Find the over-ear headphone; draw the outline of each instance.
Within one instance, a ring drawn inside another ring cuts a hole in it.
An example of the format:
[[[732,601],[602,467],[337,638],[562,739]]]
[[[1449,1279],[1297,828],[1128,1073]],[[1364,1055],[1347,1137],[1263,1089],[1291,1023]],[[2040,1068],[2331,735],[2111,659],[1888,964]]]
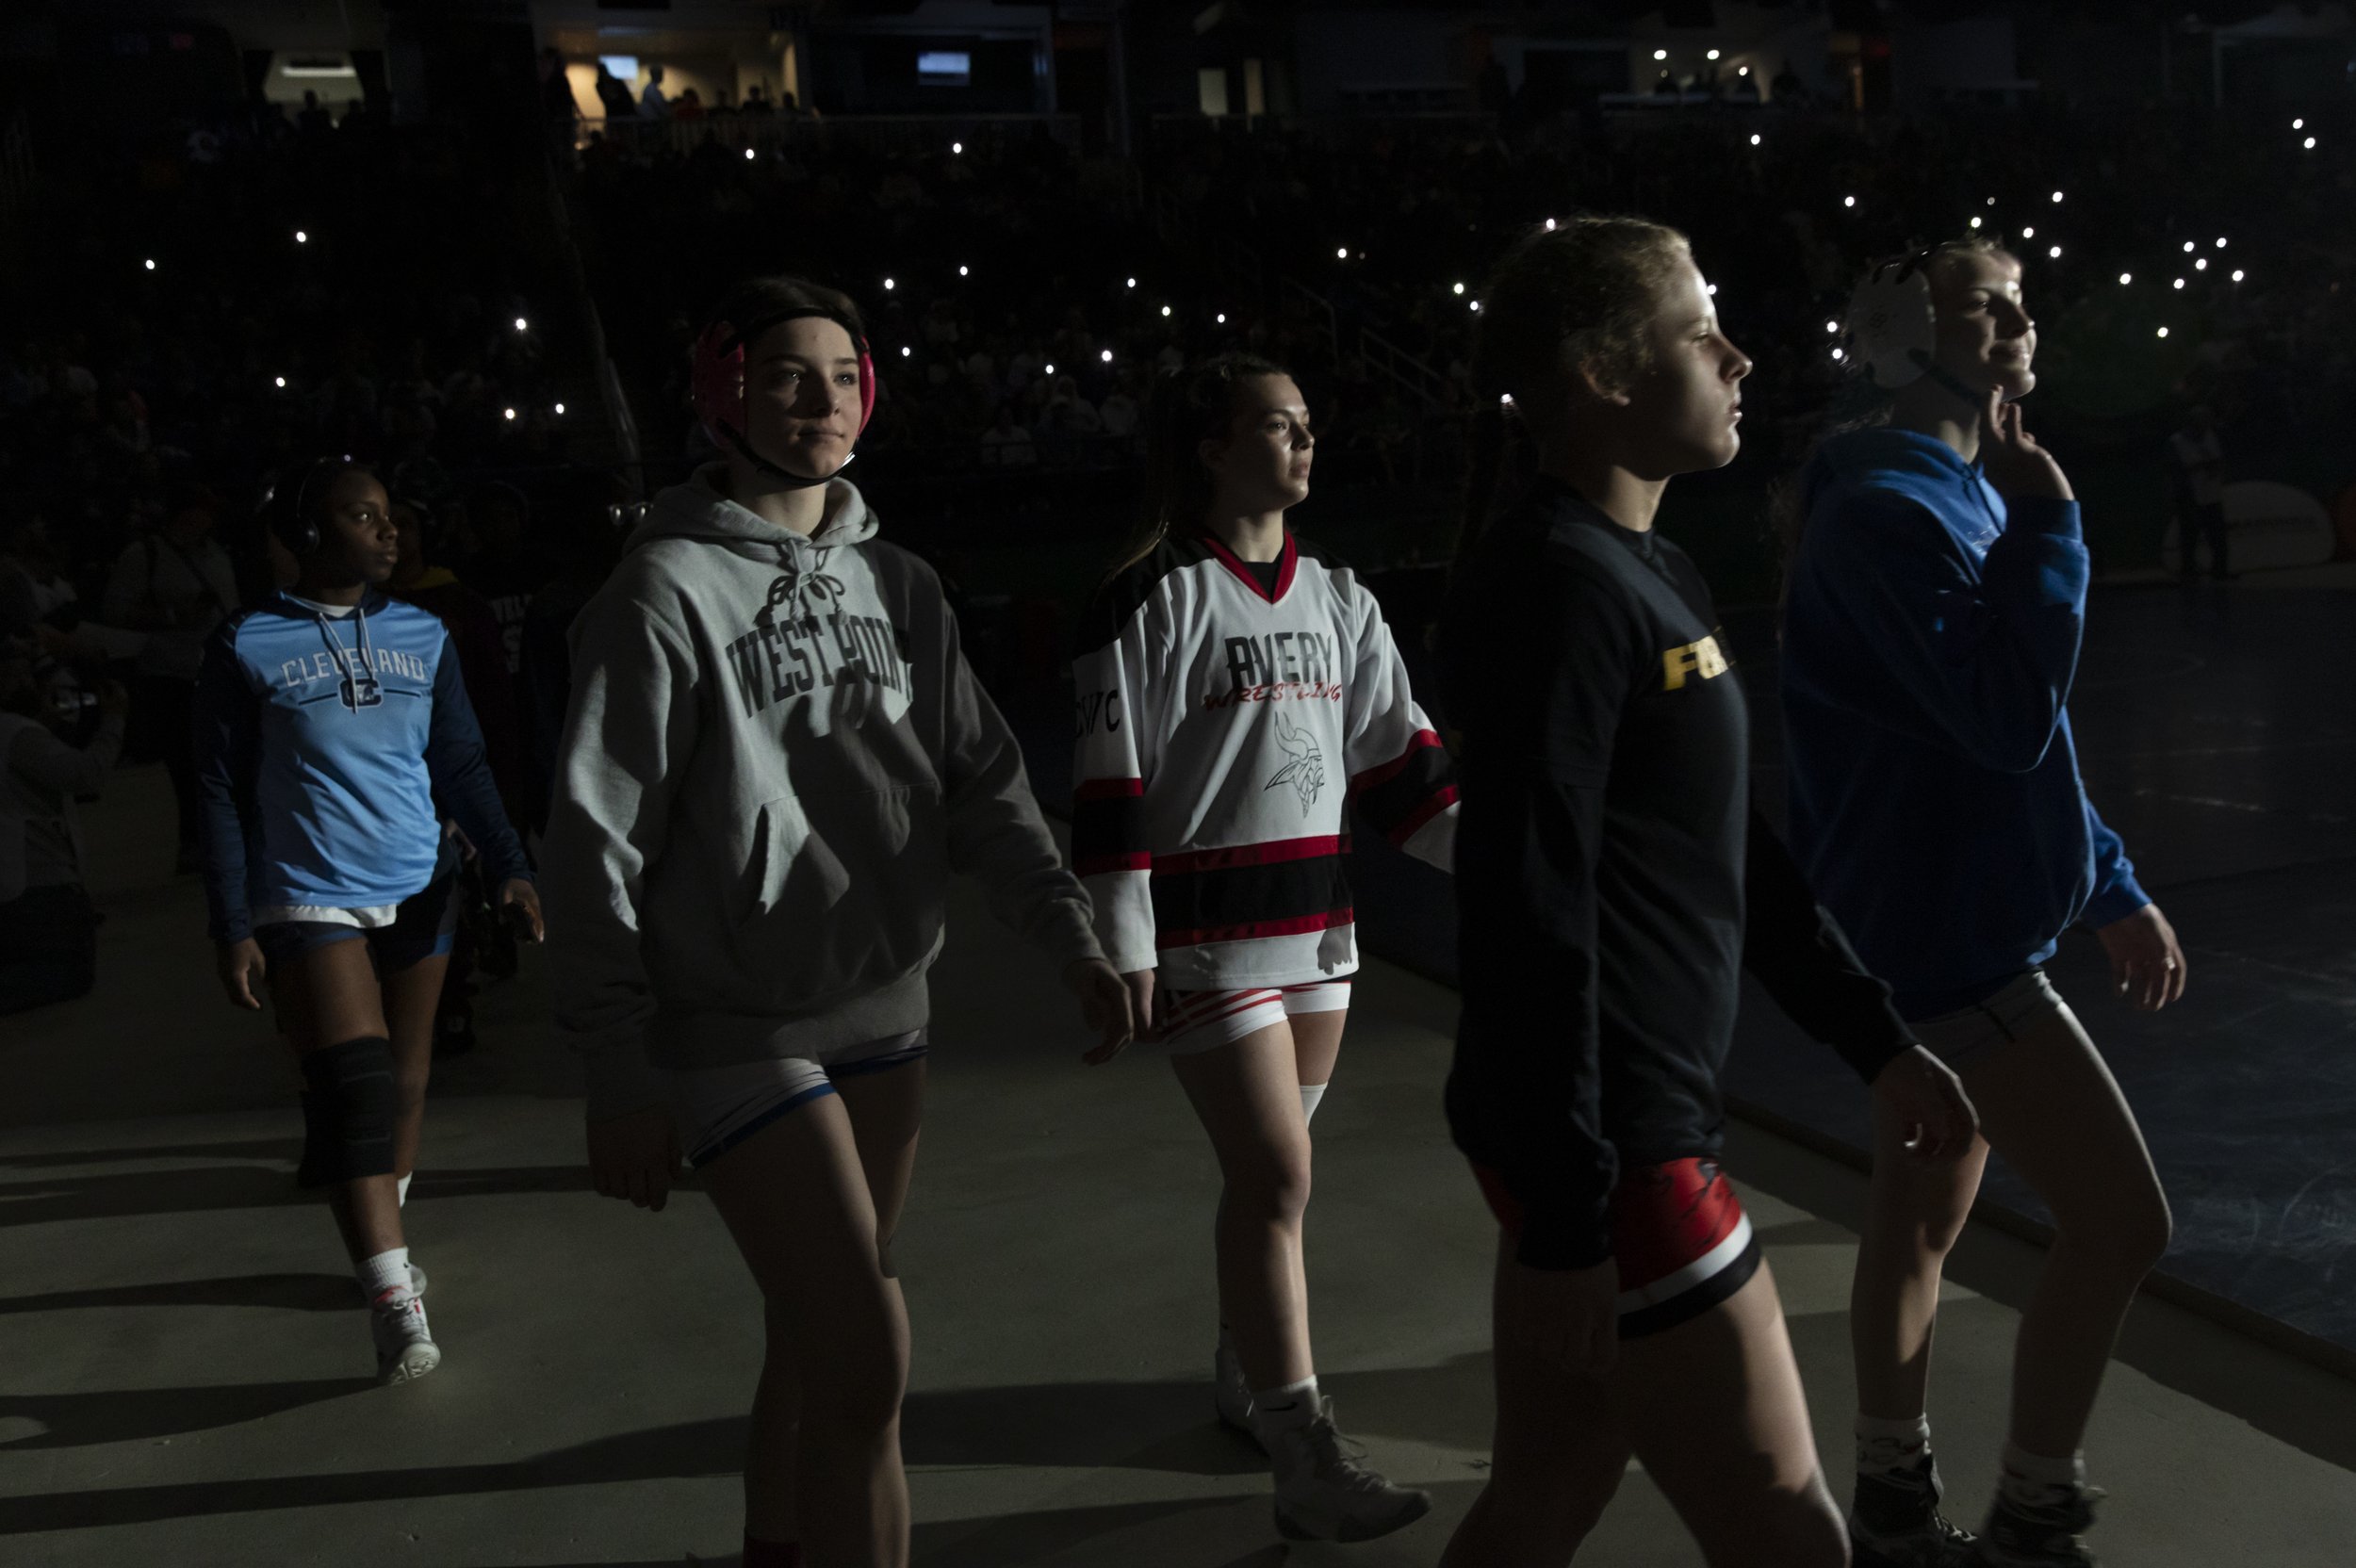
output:
[[[833,476],[818,478],[795,474],[763,457],[753,449],[746,433],[745,348],[771,327],[792,319],[817,318],[834,321],[850,335],[858,358],[860,403],[859,432],[862,433],[872,416],[876,394],[875,366],[868,343],[851,320],[836,310],[812,306],[767,314],[743,324],[717,319],[707,327],[696,344],[691,387],[695,412],[716,443],[730,447],[764,471],[794,487],[805,487],[827,482]]]
[[[288,493],[284,473],[277,471],[266,477],[255,510],[272,533],[297,559],[307,557],[319,549],[321,536],[312,508],[315,489],[321,476],[331,469],[351,467],[350,456],[317,457],[305,466]]]
[[[1847,351],[1878,387],[1893,391],[1922,378],[1931,369],[1936,343],[1937,315],[1926,268],[1933,248],[1878,264],[1857,285],[1846,317]]]

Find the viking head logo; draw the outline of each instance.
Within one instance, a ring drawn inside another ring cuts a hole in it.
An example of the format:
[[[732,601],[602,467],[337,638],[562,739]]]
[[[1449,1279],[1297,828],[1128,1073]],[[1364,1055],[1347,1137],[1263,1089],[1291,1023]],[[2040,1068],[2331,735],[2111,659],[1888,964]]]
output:
[[[1267,790],[1290,782],[1301,800],[1304,817],[1311,811],[1325,784],[1324,759],[1308,730],[1291,726],[1281,710],[1274,714],[1278,741],[1289,759],[1263,787]]]

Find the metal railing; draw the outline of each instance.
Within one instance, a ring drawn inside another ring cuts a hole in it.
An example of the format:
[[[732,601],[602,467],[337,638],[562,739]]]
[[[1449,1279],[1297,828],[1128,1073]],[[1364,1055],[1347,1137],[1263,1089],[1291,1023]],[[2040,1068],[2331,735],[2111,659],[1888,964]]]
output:
[[[1448,401],[1448,378],[1394,342],[1370,329],[1361,328],[1359,352],[1368,369],[1388,378],[1430,410],[1442,409]]]

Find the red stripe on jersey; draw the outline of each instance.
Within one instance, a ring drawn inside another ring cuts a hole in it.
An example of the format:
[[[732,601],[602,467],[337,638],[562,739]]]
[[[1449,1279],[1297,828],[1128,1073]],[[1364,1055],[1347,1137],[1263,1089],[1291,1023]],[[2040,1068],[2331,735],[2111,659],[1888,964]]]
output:
[[[1725,1180],[1714,1159],[1687,1158],[1625,1171],[1612,1197],[1610,1225],[1622,1290],[1639,1289],[1689,1266],[1727,1238],[1741,1222],[1742,1212],[1730,1184]]]
[[[1143,796],[1143,781],[1139,778],[1095,778],[1084,781],[1074,790],[1075,802]]]
[[[1289,530],[1284,533],[1274,592],[1270,594],[1241,560],[1217,536],[1204,530],[1201,537],[1214,556],[1233,573],[1253,595],[1272,603],[1282,599],[1293,582],[1297,571],[1298,550]]]
[[[1402,845],[1428,823],[1458,800],[1457,786],[1450,784],[1445,786],[1389,833],[1389,840],[1396,845]]]
[[[1153,857],[1143,852],[1098,854],[1078,858],[1074,865],[1074,874],[1082,878],[1110,873],[1152,870]]]
[[[1158,874],[1178,874],[1241,866],[1270,864],[1340,854],[1346,850],[1349,841],[1346,834],[1265,841],[1153,857],[1152,869]]]
[[[1354,776],[1350,781],[1351,791],[1370,790],[1395,776],[1408,766],[1420,749],[1441,746],[1440,737],[1429,728],[1416,731],[1398,757]]]
[[[1354,912],[1350,906],[1322,913],[1288,919],[1268,921],[1190,930],[1164,930],[1156,933],[1156,946],[1164,950],[1213,942],[1241,940],[1312,933],[1354,923]]]
[[[1218,1021],[1252,1007],[1281,1002],[1281,995],[1276,991],[1263,990],[1197,992],[1187,1003],[1173,1008],[1165,1020],[1165,1033]]]

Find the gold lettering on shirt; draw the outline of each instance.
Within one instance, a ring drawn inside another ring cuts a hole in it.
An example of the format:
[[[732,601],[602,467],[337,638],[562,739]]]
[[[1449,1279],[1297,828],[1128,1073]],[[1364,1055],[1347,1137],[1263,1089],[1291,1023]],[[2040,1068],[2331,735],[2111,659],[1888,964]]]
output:
[[[1685,687],[1689,675],[1705,680],[1726,673],[1728,665],[1714,636],[1706,636],[1697,642],[1665,650],[1662,656],[1664,670],[1664,690],[1674,691]]]

